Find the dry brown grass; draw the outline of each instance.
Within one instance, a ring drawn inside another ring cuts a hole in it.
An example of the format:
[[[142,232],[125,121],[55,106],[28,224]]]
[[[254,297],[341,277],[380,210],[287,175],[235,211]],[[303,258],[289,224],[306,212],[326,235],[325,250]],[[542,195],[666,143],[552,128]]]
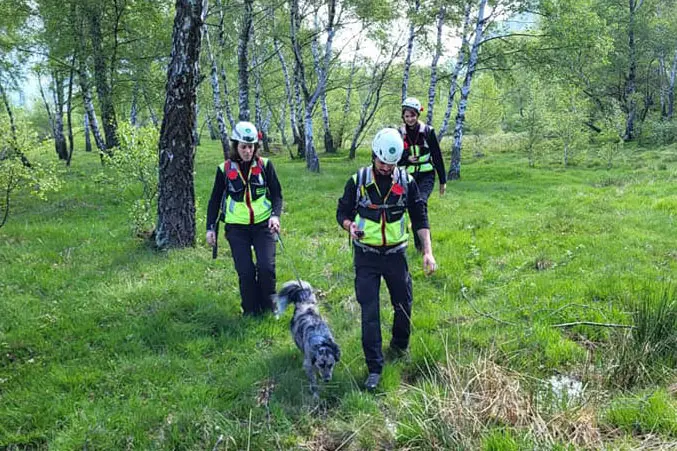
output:
[[[399,416],[409,425],[414,424],[421,437],[412,438],[411,442],[404,445],[414,446],[426,443],[429,449],[444,449],[451,445],[472,449],[479,447],[479,440],[493,427],[507,427],[522,432],[540,445],[550,447],[557,443],[588,449],[599,449],[603,444],[602,436],[597,422],[596,409],[592,406],[578,406],[550,414],[540,411],[533,397],[526,377],[495,363],[490,356],[484,356],[468,364],[461,364],[448,355],[447,363],[438,363],[426,376],[426,384],[406,387],[402,397],[407,398],[406,392],[416,393],[411,404],[405,401]],[[425,407],[421,410],[414,403],[422,403]],[[404,428],[414,429],[403,423]]]

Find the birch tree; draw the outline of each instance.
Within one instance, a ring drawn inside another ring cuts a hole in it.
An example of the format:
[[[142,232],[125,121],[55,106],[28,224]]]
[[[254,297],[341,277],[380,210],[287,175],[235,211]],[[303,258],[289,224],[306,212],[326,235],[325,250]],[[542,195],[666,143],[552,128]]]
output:
[[[445,5],[440,5],[437,15],[436,36],[436,43],[431,65],[431,71],[429,88],[428,93],[428,104],[426,124],[432,125],[437,82],[437,66],[442,50],[442,32],[446,14]]]
[[[360,45],[361,35],[357,35],[354,53],[351,63],[346,88],[346,95],[343,107],[343,112],[336,138],[336,146],[340,148],[343,146],[343,142],[346,124],[348,120],[351,109],[351,97],[355,75],[358,68],[357,64]]]
[[[450,121],[451,113],[453,108],[455,95],[457,90],[458,77],[465,62],[465,56],[469,49],[470,18],[471,10],[471,4],[469,1],[465,3],[463,18],[461,45],[456,56],[456,60],[451,73],[450,79],[449,90],[447,98],[447,104],[442,124],[438,132],[437,138],[440,143],[445,135]]]
[[[402,89],[401,102],[407,97],[409,80],[409,75],[414,44],[415,36],[415,20],[420,9],[421,4],[420,0],[415,0],[414,7],[409,10],[409,31],[407,43],[407,50],[403,70]]]
[[[175,6],[176,11],[172,37],[171,60],[168,67],[164,115],[160,132],[159,149],[158,218],[154,243],[160,248],[193,246],[195,242],[195,199],[193,175],[194,166],[195,144],[192,132],[195,112],[197,84],[199,76],[199,57],[202,35],[202,30],[207,10],[207,0],[177,0]]]
[[[210,39],[209,29],[204,32],[205,46],[210,63],[211,70],[210,75],[213,98],[213,104],[214,112],[219,133],[218,135],[221,142],[223,154],[227,156],[229,147],[229,139],[225,121],[222,109],[218,74],[216,61],[213,54]],[[210,124],[210,131],[211,129],[211,121]]]
[[[326,88],[328,69],[332,51],[332,45],[335,32],[336,0],[328,0],[327,5],[328,11],[326,29],[327,37],[325,46],[324,69],[318,72],[318,80],[315,90],[311,92],[306,81],[303,57],[299,41],[298,34],[301,25],[298,0],[291,0],[290,9],[291,26],[290,31],[291,41],[297,69],[296,71],[298,79],[304,98],[304,123],[303,121],[306,167],[313,172],[319,172],[320,168],[319,161],[314,147],[313,136],[313,127],[312,112],[322,92]]]
[[[314,17],[314,25],[315,33],[313,36],[311,44],[311,49],[313,57],[314,66],[320,77],[323,78],[328,79],[328,75],[329,67],[323,63],[320,53],[318,38],[320,31],[319,16],[318,18],[319,9],[316,9]],[[324,138],[325,152],[331,153],[335,153],[334,145],[329,122],[329,114],[327,105],[326,84],[325,82],[325,87],[320,94],[320,98],[324,131]],[[329,61],[326,57],[323,61]]]
[[[250,121],[249,93],[249,55],[248,50],[252,27],[253,17],[253,0],[244,0],[244,8],[237,49],[238,61],[238,98],[239,112],[238,117],[239,121]]]
[[[479,4],[477,18],[474,33],[474,39],[469,56],[468,64],[463,85],[461,89],[461,97],[458,106],[454,131],[454,141],[452,149],[450,169],[448,175],[448,180],[456,180],[460,178],[461,174],[461,149],[463,134],[463,128],[470,89],[472,80],[477,64],[479,49],[482,42],[483,34],[487,21],[484,11],[488,0],[479,0]]]
[[[354,130],[349,151],[349,158],[354,159],[356,154],[356,150],[363,137],[363,133],[372,121],[380,103],[383,89],[388,77],[392,63],[397,58],[403,47],[386,42],[381,44],[381,52],[378,59],[374,61],[369,73],[366,85],[366,92],[360,93],[362,99],[359,118]],[[385,49],[392,47],[392,51],[388,54]]]

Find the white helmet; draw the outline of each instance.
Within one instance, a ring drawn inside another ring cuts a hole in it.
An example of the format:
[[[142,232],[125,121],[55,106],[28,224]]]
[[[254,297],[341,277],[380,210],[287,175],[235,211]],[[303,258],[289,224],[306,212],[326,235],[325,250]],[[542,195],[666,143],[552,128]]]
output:
[[[404,146],[403,140],[398,130],[391,128],[384,128],[377,133],[372,142],[372,152],[382,163],[394,165],[398,163],[403,153]]]
[[[231,135],[231,140],[246,143],[258,143],[258,132],[255,126],[250,122],[243,121],[237,123],[233,129]]]
[[[420,102],[417,98],[411,97],[407,97],[402,103],[402,108],[405,109],[409,109],[414,110],[418,115],[422,111],[422,107]]]

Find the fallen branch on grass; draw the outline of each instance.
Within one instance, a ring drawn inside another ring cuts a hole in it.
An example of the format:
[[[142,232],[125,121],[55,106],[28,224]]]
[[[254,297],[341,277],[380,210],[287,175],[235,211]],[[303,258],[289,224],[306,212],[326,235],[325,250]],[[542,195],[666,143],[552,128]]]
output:
[[[467,287],[462,287],[461,290],[462,297],[464,298],[475,312],[481,316],[489,318],[497,322],[504,324],[514,326],[518,324],[511,322],[498,318],[489,313],[483,312],[478,309],[467,295]]]
[[[589,321],[575,321],[575,322],[555,324],[550,327],[558,328],[571,327],[579,325],[584,325],[601,327],[618,328],[626,328],[633,329],[636,327],[632,325],[617,324],[611,323],[601,323]]]

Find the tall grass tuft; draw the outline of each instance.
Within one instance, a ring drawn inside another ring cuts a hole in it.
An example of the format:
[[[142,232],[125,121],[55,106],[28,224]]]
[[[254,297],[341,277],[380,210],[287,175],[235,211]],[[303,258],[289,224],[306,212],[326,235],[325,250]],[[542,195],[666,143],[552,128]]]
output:
[[[655,383],[677,366],[677,292],[674,285],[669,285],[656,288],[648,287],[638,296],[629,302],[632,313],[634,327],[620,337],[617,343],[619,349],[616,354],[618,358],[612,376],[611,383],[622,388],[629,388],[638,384]]]

